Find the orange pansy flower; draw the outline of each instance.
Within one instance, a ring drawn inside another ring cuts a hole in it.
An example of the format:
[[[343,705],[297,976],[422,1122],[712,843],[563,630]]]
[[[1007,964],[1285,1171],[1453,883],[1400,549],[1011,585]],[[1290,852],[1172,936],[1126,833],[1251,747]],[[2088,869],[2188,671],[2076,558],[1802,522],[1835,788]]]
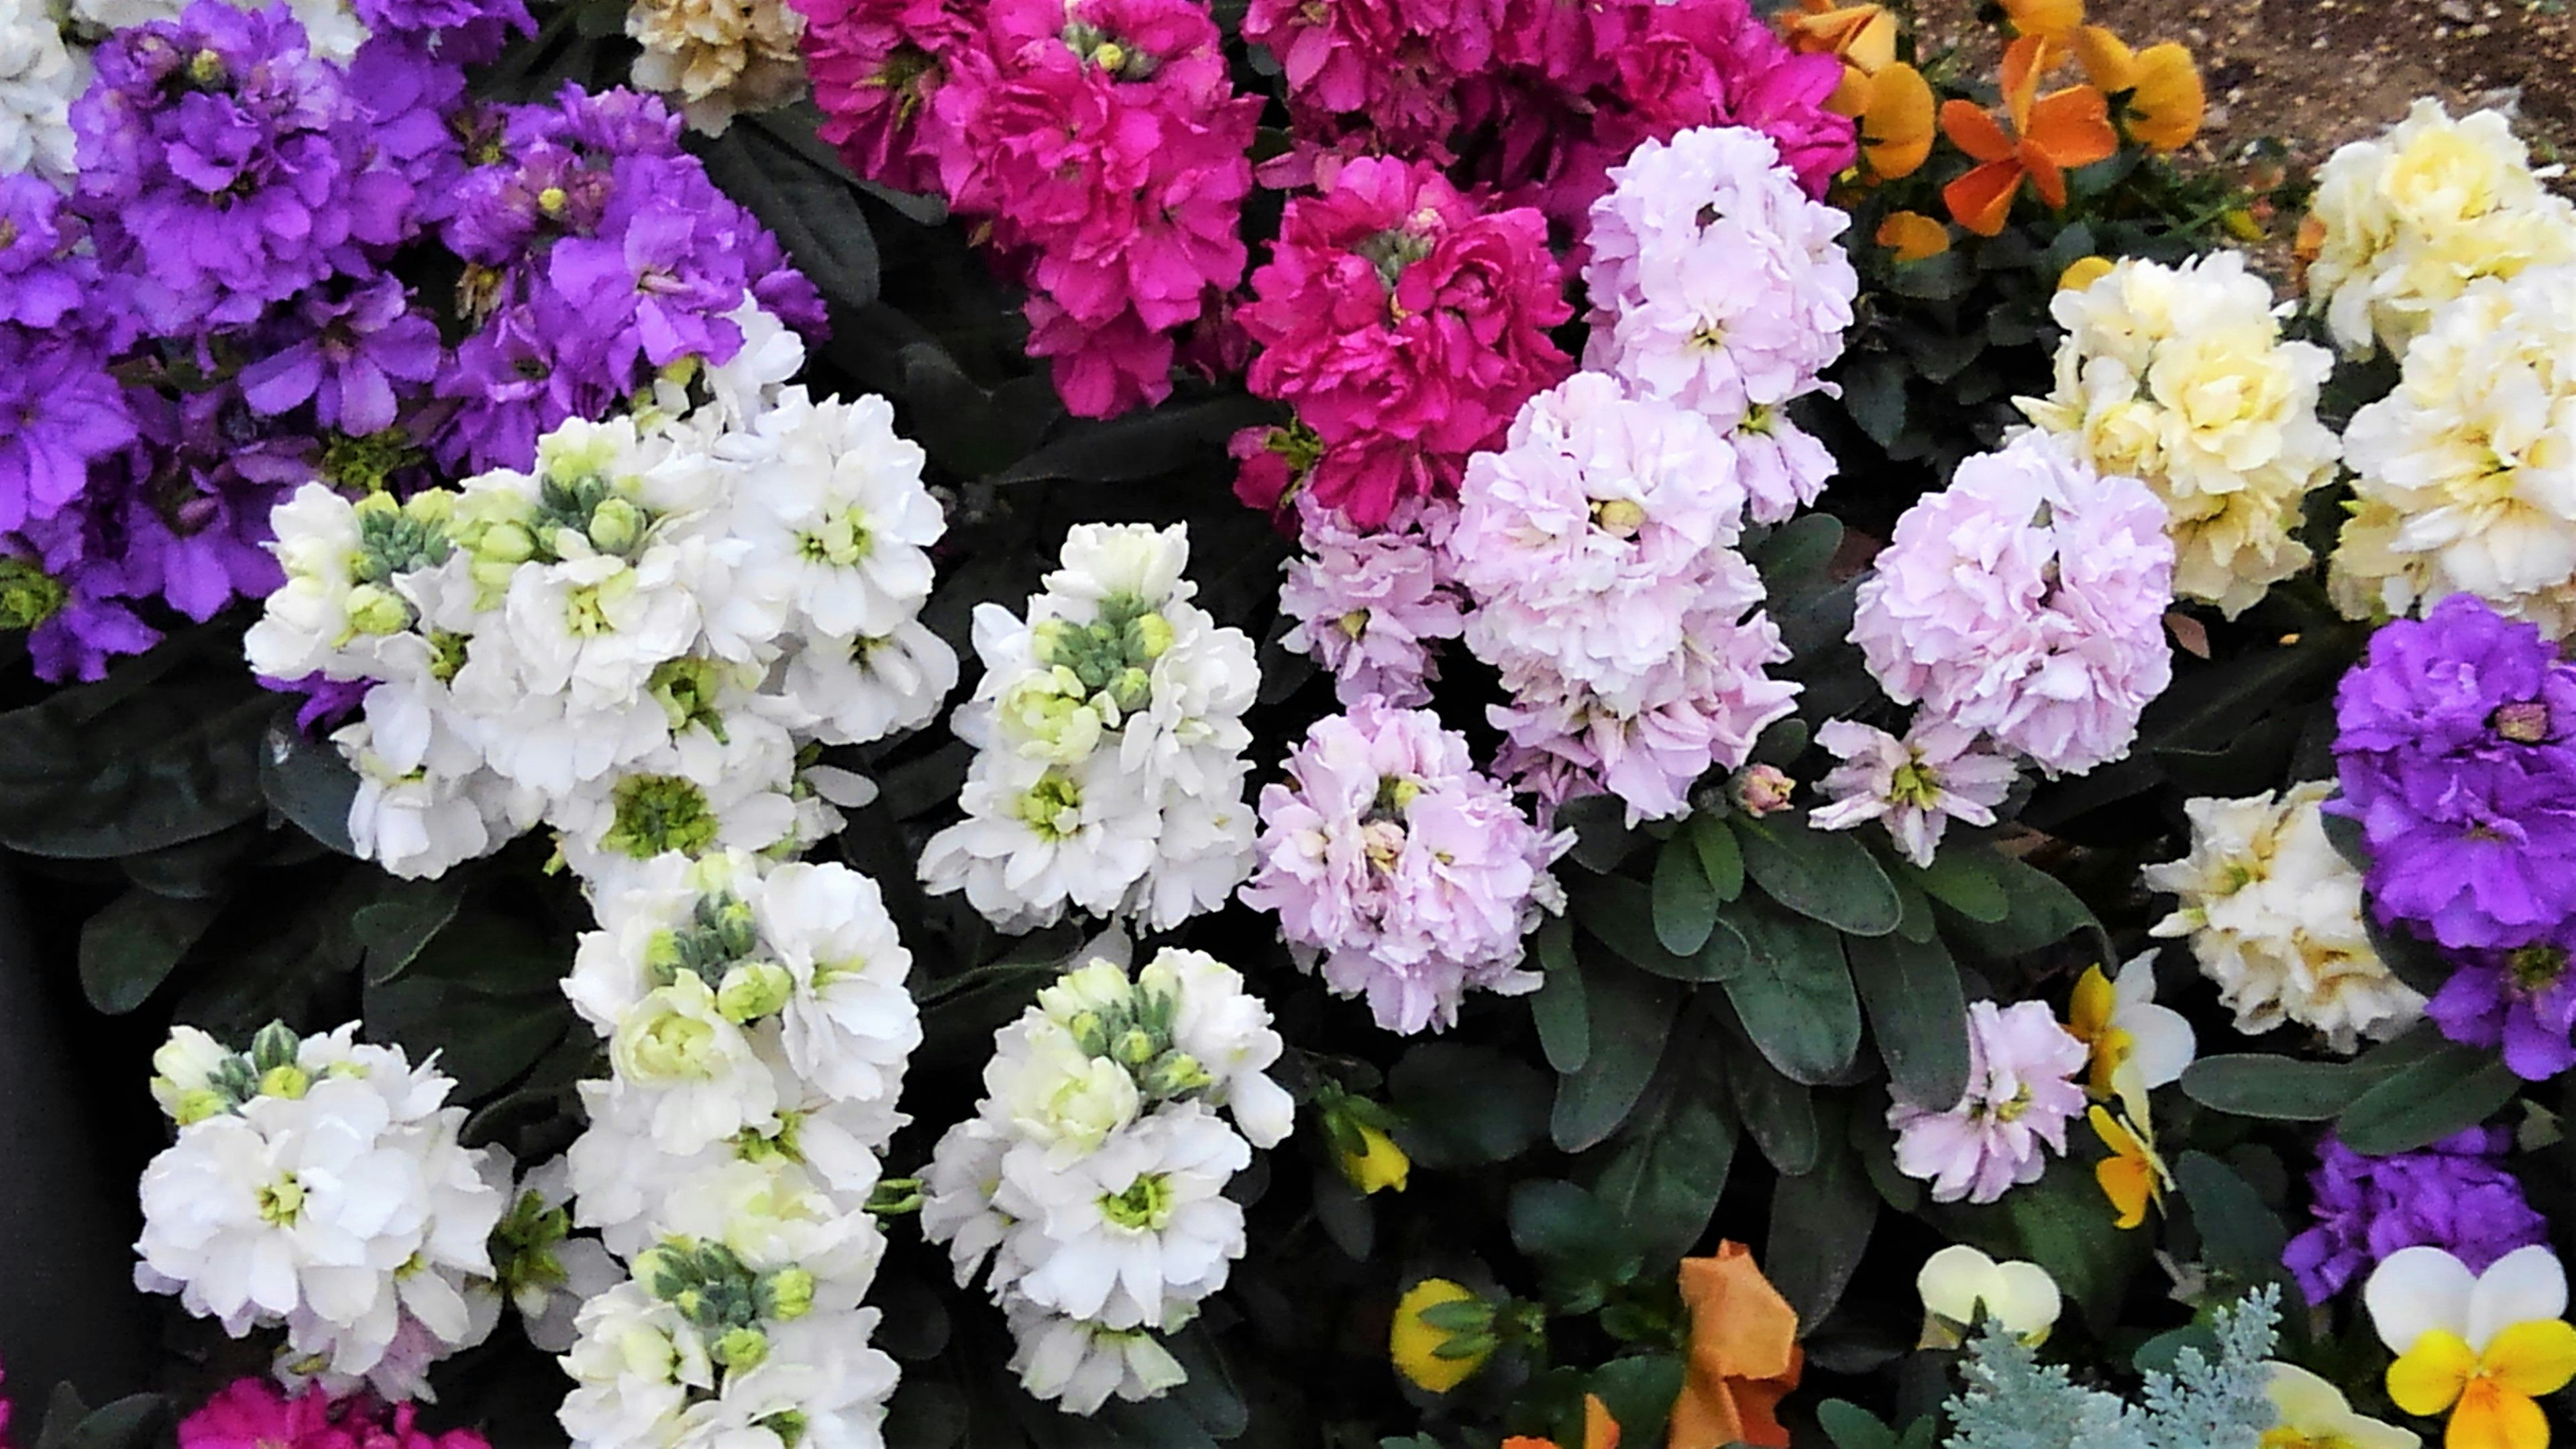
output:
[[[2189,49],[2169,41],[2135,53],[2115,35],[2099,27],[2085,27],[2072,38],[2075,53],[2092,83],[2108,95],[2123,97],[2121,115],[2132,138],[2159,152],[2176,151],[2196,137],[2204,118],[2206,103],[2203,84]]]
[[[2040,97],[2037,93],[2041,67],[2035,50],[2007,56],[2003,78],[2010,132],[1984,109],[1967,100],[1949,100],[1940,111],[1941,127],[1952,143],[1981,164],[1948,185],[1943,194],[1954,221],[1989,238],[2001,233],[2025,176],[2048,206],[2062,209],[2067,199],[2064,171],[2104,160],[2118,151],[2119,138],[2109,121],[2105,95],[2091,85],[2071,86]]]
[[[1911,174],[1928,160],[1935,131],[1935,101],[1929,84],[1914,66],[1897,61],[1881,69],[1867,80],[1865,101],[1858,115],[1861,148],[1873,175],[1890,181]]]
[[[1621,1431],[1598,1396],[1586,1394],[1584,1436],[1580,1449],[1618,1449]],[[1555,1441],[1531,1436],[1514,1436],[1503,1440],[1502,1449],[1559,1449]]]
[[[1871,76],[1895,62],[1899,26],[1896,17],[1884,5],[1872,3],[1835,4],[1833,0],[1801,0],[1798,6],[1778,12],[1778,24],[1794,50],[1803,54],[1831,54],[1845,66],[1842,79],[1826,106],[1837,114],[1859,117],[1869,105]]]
[[[1874,236],[1876,243],[1891,250],[1899,262],[1919,261],[1948,251],[1952,245],[1948,229],[1935,218],[1913,211],[1897,211],[1889,214],[1881,223]]]
[[[1762,1274],[1744,1245],[1727,1240],[1712,1257],[1686,1258],[1680,1262],[1679,1287],[1691,1320],[1685,1383],[1672,1411],[1666,1449],[1719,1449],[1733,1443],[1762,1449],[1787,1449],[1791,1438],[1777,1418],[1777,1405],[1799,1381],[1804,1357],[1796,1341],[1797,1313]]]
[[[2001,7],[2016,33],[2023,36],[2062,36],[2082,25],[2085,18],[2084,0],[2001,0]]]

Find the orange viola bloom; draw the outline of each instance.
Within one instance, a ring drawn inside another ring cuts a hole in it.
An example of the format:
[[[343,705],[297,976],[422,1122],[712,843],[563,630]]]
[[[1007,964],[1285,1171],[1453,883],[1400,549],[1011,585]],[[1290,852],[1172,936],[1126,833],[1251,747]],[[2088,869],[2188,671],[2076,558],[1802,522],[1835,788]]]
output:
[[[1584,1436],[1580,1449],[1618,1449],[1621,1431],[1598,1396],[1586,1394]],[[1554,1440],[1530,1436],[1514,1436],[1503,1440],[1502,1449],[1560,1449]]]
[[[2206,102],[2202,81],[2189,49],[2169,41],[2135,53],[2115,35],[2099,27],[2085,27],[2073,36],[2072,46],[2090,81],[2109,96],[2121,97],[2121,116],[2132,138],[2160,153],[2178,150],[2196,137],[2205,116]]]
[[[2016,33],[2022,36],[2063,36],[2083,25],[2085,18],[2084,0],[2001,0],[2001,7]]]
[[[1873,237],[1877,244],[1890,249],[1900,263],[1923,260],[1950,250],[1951,241],[1948,229],[1935,218],[1913,211],[1898,211],[1889,214],[1881,223]]]
[[[1726,1240],[1714,1256],[1681,1260],[1678,1285],[1691,1319],[1685,1382],[1672,1411],[1666,1449],[1718,1449],[1734,1443],[1762,1449],[1787,1449],[1791,1438],[1776,1416],[1778,1403],[1798,1384],[1803,1364],[1795,1311],[1762,1274],[1745,1245]]]
[[[1861,148],[1873,175],[1890,181],[1911,174],[1928,160],[1936,127],[1934,94],[1925,78],[1910,64],[1895,61],[1867,78],[1867,97],[1858,115]]]
[[[2092,85],[2071,86],[2040,97],[2040,56],[2033,50],[2007,55],[2003,77],[2009,132],[1989,112],[1969,101],[1952,99],[1940,109],[1942,131],[1979,165],[1944,188],[1944,198],[1954,220],[1978,235],[2000,235],[2025,176],[2048,206],[2062,209],[2067,199],[2064,171],[2103,160],[2118,152],[2119,137],[2109,121],[2106,96]]]
[[[1794,50],[1803,54],[1831,54],[1843,63],[1844,73],[1840,85],[1826,104],[1834,113],[1855,117],[1862,115],[1869,102],[1871,76],[1895,62],[1899,28],[1897,18],[1884,5],[1872,3],[1835,5],[1834,0],[1801,0],[1798,6],[1778,12],[1778,24]]]

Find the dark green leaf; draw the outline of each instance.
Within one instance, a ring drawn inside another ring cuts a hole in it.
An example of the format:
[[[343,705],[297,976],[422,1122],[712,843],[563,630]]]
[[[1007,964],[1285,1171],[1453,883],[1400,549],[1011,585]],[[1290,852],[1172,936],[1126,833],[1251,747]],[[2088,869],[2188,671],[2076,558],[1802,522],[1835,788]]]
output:
[[[1967,1086],[1969,1059],[1966,1002],[1956,967],[1938,938],[1920,944],[1898,934],[1847,945],[1848,958],[1880,1055],[1889,1071],[1892,1091],[1899,1100],[1933,1111],[1946,1111],[1960,1100]]]
[[[90,918],[82,928],[78,956],[79,973],[86,998],[96,1010],[113,1015],[135,1010],[157,989],[223,910],[222,900],[168,898],[137,889],[129,890]]]
[[[1571,891],[1573,915],[1584,930],[1621,958],[1647,972],[1673,980],[1694,982],[1714,979],[1726,969],[1726,958],[1714,949],[1697,955],[1675,954],[1661,939],[1658,903],[1650,887],[1622,876],[1605,876],[1595,880],[1578,880]]]
[[[363,1017],[373,1038],[398,1041],[416,1062],[434,1050],[441,1053],[441,1068],[456,1080],[458,1101],[476,1102],[508,1085],[565,1035],[575,1021],[558,985],[568,954],[527,925],[499,913],[477,913],[440,931],[397,979],[365,987]]]
[[[270,719],[259,759],[259,785],[268,803],[317,842],[336,853],[354,856],[357,851],[349,833],[349,814],[359,786],[357,776],[334,744],[309,738],[296,726],[293,706],[281,706]]]
[[[2224,1163],[2206,1153],[2191,1150],[2174,1165],[2177,1184],[2191,1208],[2208,1266],[2249,1287],[2280,1280],[2287,1235],[2282,1223],[2253,1188]]]
[[[756,126],[730,127],[723,136],[695,141],[711,181],[772,229],[797,267],[829,300],[855,310],[877,299],[880,255],[854,182],[845,171],[784,143],[777,134]]]
[[[1559,1149],[1576,1152],[1603,1142],[1623,1124],[1656,1070],[1682,1000],[1682,986],[1605,958],[1585,964],[1585,990],[1591,1028],[1591,1049],[1583,1069],[1560,1078],[1550,1122],[1550,1135]]]
[[[1574,829],[1577,839],[1569,854],[1576,864],[1589,872],[1606,873],[1616,869],[1644,835],[1626,823],[1624,807],[1618,797],[1605,794],[1578,797],[1567,802],[1556,811],[1555,822],[1560,829]]]
[[[43,703],[0,716],[0,844],[40,856],[95,858],[140,854],[204,837],[256,816],[261,811],[260,760],[262,733],[276,700],[244,679],[201,684],[162,682],[134,690],[115,677],[103,683],[62,690]]]
[[[1794,1175],[1812,1171],[1822,1151],[1813,1098],[1808,1088],[1785,1078],[1754,1052],[1731,1053],[1725,1070],[1739,1119],[1747,1127],[1766,1159],[1779,1173]]]
[[[1755,564],[1769,590],[1779,591],[1786,585],[1821,575],[1841,544],[1844,530],[1840,521],[1829,514],[1810,511],[1774,528],[1750,553],[1750,561]]]
[[[1991,960],[2008,958],[2052,944],[2077,931],[2090,931],[2101,960],[2111,960],[2107,935],[2088,906],[2054,876],[2018,860],[1999,855],[1991,862],[2008,904],[2003,920],[1987,923],[1954,913],[1945,926],[1953,941]]]
[[[1902,1449],[1902,1443],[1896,1434],[1873,1414],[1845,1400],[1830,1399],[1817,1406],[1817,1420],[1837,1449]]]
[[[2453,973],[2453,967],[2438,946],[2424,940],[2405,927],[2384,925],[2377,920],[2375,912],[2364,912],[2362,924],[2376,954],[2402,982],[2428,997],[2438,992]]]
[[[1902,915],[1902,905],[1883,871],[1861,842],[1849,834],[1817,831],[1780,817],[1763,822],[1740,817],[1731,822],[1739,840],[1747,873],[1771,898],[1789,909],[1856,936],[1880,936],[1894,931]]]
[[[1732,831],[1721,816],[1706,812],[1694,812],[1684,829],[1696,851],[1704,874],[1720,902],[1733,902],[1742,892],[1744,873],[1740,848]]]
[[[118,1399],[72,1420],[69,1412],[79,1409],[79,1400],[66,1385],[58,1385],[38,1442],[39,1449],[152,1449],[170,1404],[161,1394],[141,1393]]]
[[[1810,1331],[1838,1305],[1865,1251],[1878,1214],[1879,1201],[1851,1150],[1840,1141],[1838,1126],[1813,1172],[1780,1178],[1773,1193],[1767,1247],[1762,1259],[1768,1277],[1797,1311],[1801,1328]]]
[[[1937,853],[1931,866],[1908,870],[1912,881],[1932,897],[1968,919],[1985,924],[2003,921],[2010,903],[1997,873],[1993,852],[1981,849],[1956,847]]]
[[[1588,1312],[1598,1307],[1610,1290],[1636,1277],[1643,1257],[1610,1209],[1581,1187],[1564,1181],[1536,1180],[1515,1184],[1509,1196],[1506,1218],[1515,1248],[1541,1266],[1550,1301],[1568,1312]]]
[[[1535,1145],[1545,1127],[1548,1085],[1541,1071],[1491,1048],[1448,1042],[1425,1042],[1410,1049],[1388,1073],[1387,1083],[1392,1105],[1403,1119],[1395,1135],[1416,1164],[1434,1168],[1462,1167],[1509,1160]]]
[[[1106,421],[1076,420],[1062,434],[991,480],[1006,485],[1055,480],[1083,483],[1134,482],[1159,477],[1216,448],[1239,429],[1276,420],[1277,406],[1256,398],[1234,395],[1203,402],[1176,403]]]
[[[2356,1152],[2378,1156],[2414,1150],[2487,1120],[2517,1094],[2522,1082],[2490,1049],[2445,1042],[2443,1047],[2365,1090],[2337,1119],[2336,1134]]]
[[[2145,1232],[2122,1232],[2089,1167],[2072,1157],[2053,1160],[2041,1181],[2016,1188],[2004,1196],[2002,1207],[2018,1244],[2009,1255],[2029,1259],[2049,1271],[2069,1300],[2077,1304],[2099,1331],[2110,1324],[2133,1276],[2144,1263],[2155,1240]]]
[[[383,889],[377,901],[359,910],[352,918],[351,930],[366,952],[364,970],[368,981],[381,985],[401,973],[454,917],[462,900],[465,873],[459,869],[432,880],[392,880]]]
[[[1694,958],[1708,941],[1720,902],[1700,863],[1696,848],[1678,834],[1660,846],[1652,883],[1652,925],[1659,943],[1676,957]]]
[[[1548,1064],[1561,1075],[1581,1070],[1589,1056],[1590,1040],[1588,1013],[1582,975],[1575,953],[1575,937],[1571,921],[1561,914],[1548,919],[1535,934],[1535,950],[1543,972],[1542,984],[1530,997],[1532,1014]]]
[[[1736,1119],[1718,1083],[1714,1062],[1701,1054],[1675,1053],[1678,1065],[1668,1088],[1627,1124],[1618,1141],[1618,1149],[1594,1185],[1594,1193],[1640,1244],[1653,1264],[1667,1264],[1691,1250],[1705,1233],[1728,1178],[1737,1143]]]
[[[2199,1058],[2186,1068],[2181,1079],[2182,1090],[2197,1103],[2235,1115],[2289,1121],[2326,1121],[2342,1113],[2372,1084],[2372,1078],[2345,1062],[2308,1061],[2266,1053],[2236,1053]]]
[[[1671,1354],[1655,1353],[1614,1358],[1591,1372],[1589,1391],[1599,1396],[1621,1429],[1621,1442],[1649,1446],[1663,1442],[1665,1425],[1681,1389],[1684,1377],[1682,1363]]]
[[[1882,354],[1860,357],[1842,371],[1843,405],[1855,423],[1882,448],[1894,448],[1905,428],[1907,409],[1904,368],[1894,357]]]
[[[1813,1084],[1829,1080],[1852,1061],[1861,1039],[1861,1012],[1840,936],[1832,927],[1758,901],[1745,901],[1730,909],[1724,921],[1738,930],[1749,947],[1746,968],[1727,978],[1723,986],[1751,1039],[1766,1059],[1792,1080]]]

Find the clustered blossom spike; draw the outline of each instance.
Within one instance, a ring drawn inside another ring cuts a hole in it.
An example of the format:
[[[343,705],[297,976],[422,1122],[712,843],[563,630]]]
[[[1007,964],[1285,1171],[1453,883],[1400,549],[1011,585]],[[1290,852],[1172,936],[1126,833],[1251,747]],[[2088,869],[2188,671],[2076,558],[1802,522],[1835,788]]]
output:
[[[1403,709],[1428,704],[1438,672],[1435,645],[1463,633],[1465,600],[1454,584],[1446,546],[1456,518],[1455,503],[1445,500],[1409,501],[1398,506],[1383,528],[1362,532],[1308,491],[1295,497],[1302,553],[1289,563],[1280,591],[1281,613],[1296,622],[1281,639],[1282,647],[1310,655],[1333,676],[1338,697],[1348,707],[1374,696]]]
[[[1011,1365],[1030,1394],[1080,1416],[1094,1414],[1112,1397],[1133,1402],[1166,1394],[1188,1378],[1164,1341],[1195,1318],[1247,1248],[1242,1208],[1223,1191],[1256,1150],[1278,1146],[1291,1132],[1293,1104],[1266,1072],[1284,1050],[1267,1009],[1232,968],[1201,952],[1165,948],[1136,972],[1099,955],[1059,977],[1017,1021],[998,1032],[978,1112],[942,1136],[924,1178],[923,1232],[947,1247],[961,1288],[982,1275],[1018,1346]]]
[[[1259,683],[1253,643],[1194,604],[1186,526],[1080,524],[1068,533],[1060,560],[1022,619],[995,603],[977,606],[973,637],[985,671],[974,696],[950,718],[955,734],[978,749],[961,794],[966,819],[935,834],[922,852],[919,877],[935,894],[963,890],[969,903],[999,928],[1016,933],[1055,923],[1070,909],[1097,917],[1132,917],[1159,931],[1222,904],[1252,866],[1254,817],[1244,802],[1250,734],[1241,721]]]
[[[1364,995],[1379,1026],[1405,1034],[1454,1026],[1460,1001],[1470,988],[1515,995],[1538,987],[1539,975],[1520,969],[1526,935],[1543,915],[1563,911],[1563,894],[1548,867],[1574,844],[1572,832],[1543,832],[1516,807],[1503,786],[1475,771],[1464,735],[1442,728],[1436,715],[1369,698],[1314,725],[1286,763],[1287,781],[1262,790],[1262,865],[1241,895],[1247,905],[1277,913],[1291,949],[1340,995]]]
[[[2369,1269],[2401,1249],[2425,1244],[2442,1248],[2479,1272],[2514,1250],[2547,1241],[2547,1222],[2527,1201],[2521,1183],[2502,1163],[2512,1143],[2509,1128],[2473,1127],[2412,1152],[2370,1157],[2356,1152],[2330,1134],[2318,1143],[2318,1164],[2308,1177],[2313,1225],[2290,1240],[2282,1256],[2310,1303],[2321,1307],[2368,1274]]]

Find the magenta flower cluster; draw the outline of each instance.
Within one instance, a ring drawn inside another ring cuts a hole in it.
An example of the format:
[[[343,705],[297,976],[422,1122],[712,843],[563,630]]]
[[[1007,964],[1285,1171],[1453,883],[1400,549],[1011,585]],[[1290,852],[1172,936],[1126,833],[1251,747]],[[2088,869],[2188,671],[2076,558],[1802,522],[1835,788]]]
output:
[[[1260,102],[1234,93],[1217,28],[1202,6],[1180,0],[1008,0],[976,8],[879,0],[802,0],[811,73],[827,119],[823,131],[860,175],[884,184],[937,191],[988,240],[997,268],[1028,288],[1029,355],[1050,359],[1058,392],[1074,414],[1102,418],[1168,397],[1183,332],[1219,325],[1221,300],[1243,277],[1242,204],[1253,183],[1249,155]]]
[[[657,100],[569,91],[553,106],[488,106],[467,97],[463,67],[531,24],[519,0],[375,0],[359,7],[374,34],[346,63],[315,55],[291,12],[201,0],[173,19],[118,29],[96,48],[94,82],[72,108],[79,174],[68,198],[32,176],[0,177],[0,626],[25,629],[37,672],[48,679],[100,677],[109,658],[149,648],[168,613],[200,621],[281,581],[267,550],[271,506],[303,482],[402,490],[430,481],[432,461],[458,472],[531,462],[536,434],[572,415],[598,415],[683,356],[724,362],[742,343],[733,315],[750,303],[809,331],[822,325],[820,301],[750,214],[715,192]],[[464,263],[457,344],[442,337],[438,304],[405,281],[442,249]]]
[[[1536,988],[1539,976],[1520,969],[1524,938],[1544,912],[1562,909],[1562,897],[1548,867],[1574,843],[1571,832],[1544,832],[1520,811],[1505,788],[1474,769],[1463,734],[1443,728],[1435,714],[1394,708],[1373,697],[1316,724],[1286,762],[1287,781],[1266,786],[1260,798],[1260,865],[1241,898],[1253,908],[1278,913],[1286,940],[1338,995],[1365,996],[1379,1026],[1406,1034],[1454,1025],[1461,1000],[1470,988],[1513,994]]]
[[[2318,1144],[2316,1169],[2309,1175],[2313,1224],[2288,1242],[2283,1260],[2311,1304],[2324,1305],[2383,1259],[2404,1248],[2428,1244],[2449,1251],[2477,1273],[2515,1249],[2547,1241],[2547,1221],[2528,1203],[2519,1180],[2502,1163],[2513,1137],[2506,1127],[2474,1127],[2416,1151],[2377,1157],[2362,1156],[2329,1134]]]
[[[290,1397],[265,1377],[245,1377],[232,1382],[178,1423],[178,1449],[490,1449],[484,1435],[462,1428],[434,1434],[418,1427],[414,1405],[387,1406],[366,1395],[335,1401],[317,1386]]]

